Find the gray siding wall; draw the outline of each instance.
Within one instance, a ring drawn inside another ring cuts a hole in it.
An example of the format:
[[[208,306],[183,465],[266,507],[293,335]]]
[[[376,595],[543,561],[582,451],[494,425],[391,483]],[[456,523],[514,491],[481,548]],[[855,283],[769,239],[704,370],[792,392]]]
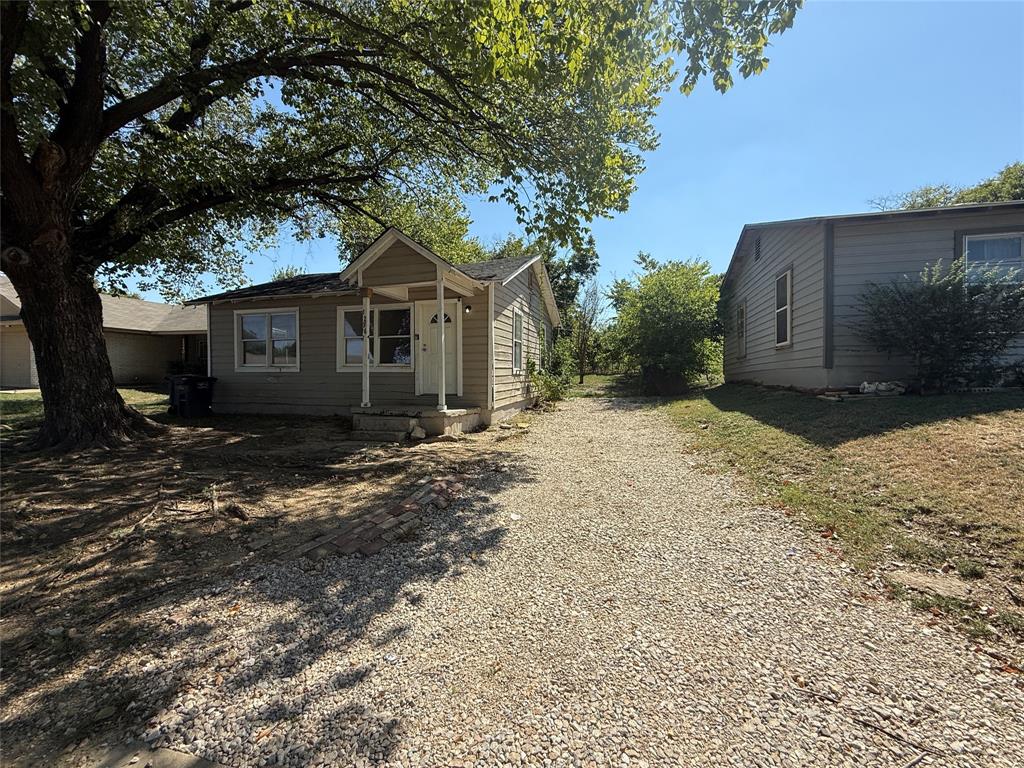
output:
[[[739,252],[740,261],[732,277],[729,293],[729,331],[726,335],[724,353],[725,381],[752,381],[765,384],[809,388],[825,387],[826,378],[823,366],[824,270],[824,226],[818,223],[749,231]],[[792,346],[780,348],[775,347],[775,277],[789,267],[793,268]],[[746,354],[740,357],[734,326],[737,305],[746,302],[747,327]],[[758,235],[761,239],[761,257],[754,261],[754,241]]]
[[[182,337],[178,335],[137,334],[112,331],[105,331],[104,335],[114,377],[116,384],[154,384],[162,382],[167,375],[169,362],[181,359]]]
[[[36,387],[38,383],[35,368],[34,357],[26,330],[23,325],[13,325],[0,328],[0,386],[10,388],[27,388]]]
[[[499,408],[517,403],[531,396],[527,371],[527,360],[533,359],[539,366],[541,358],[541,327],[550,328],[550,322],[540,292],[539,284],[534,266],[516,276],[508,285],[494,284],[494,408]],[[513,373],[513,320],[515,307],[523,313],[523,344],[524,348],[523,367],[521,373]]]
[[[858,301],[868,284],[917,279],[925,265],[941,258],[947,265],[955,258],[956,232],[983,229],[1021,230],[1024,226],[1024,214],[1020,210],[991,213],[972,213],[885,221],[875,220],[835,222],[834,269],[834,367],[829,373],[829,386],[853,386],[865,381],[895,380],[906,377],[911,371],[910,362],[880,354],[857,337],[856,326],[862,316]],[[1013,348],[1014,356],[1024,356],[1024,339]]]
[[[359,306],[357,297],[326,297],[305,299],[268,300],[211,306],[210,318],[212,375],[216,377],[214,408],[223,412],[238,412],[346,414],[361,402],[362,383],[360,370],[337,372],[337,308]],[[299,372],[235,371],[234,310],[262,310],[297,306],[299,317]],[[486,350],[487,326],[486,293],[462,299],[473,308],[469,314],[463,313],[463,398],[449,397],[449,405],[486,406],[487,385]],[[387,372],[370,370],[370,396],[372,405],[437,404],[437,394],[415,396],[415,371]],[[410,301],[435,298],[436,293],[433,288],[410,291]],[[374,296],[373,305],[401,303]],[[448,291],[447,297],[456,298]]]

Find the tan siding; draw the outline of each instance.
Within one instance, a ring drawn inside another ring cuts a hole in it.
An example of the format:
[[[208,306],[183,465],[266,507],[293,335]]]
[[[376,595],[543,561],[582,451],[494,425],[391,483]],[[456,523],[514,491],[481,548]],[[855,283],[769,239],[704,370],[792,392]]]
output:
[[[771,384],[812,388],[825,386],[823,363],[824,227],[820,223],[750,231],[741,250],[741,261],[735,269],[730,290],[730,326],[725,341],[724,358],[726,381],[748,380]],[[781,348],[775,347],[775,278],[790,265],[793,269],[792,346]],[[735,306],[746,301],[747,323],[746,356],[740,358],[734,332]],[[756,262],[753,257],[754,238],[761,237],[761,257]]]
[[[105,331],[104,334],[115,382],[119,384],[152,384],[162,382],[168,373],[168,363],[181,359],[182,336],[176,335],[165,335],[139,334]]]
[[[835,233],[834,368],[830,373],[830,384],[834,386],[853,386],[863,381],[889,380],[907,377],[911,369],[908,361],[886,356],[873,350],[857,336],[856,326],[862,315],[858,302],[869,282],[882,284],[905,279],[916,280],[926,264],[942,259],[947,265],[953,260],[955,252],[955,232],[963,230],[996,228],[1021,229],[1024,225],[1024,214],[1020,211],[1001,212],[883,221],[865,221],[835,222]],[[1024,339],[1013,348],[1014,356],[1024,356]]]
[[[541,356],[541,345],[539,329],[547,318],[535,273],[531,269],[521,273],[506,285],[495,284],[494,289],[494,370],[495,408],[516,403],[530,396],[527,368],[527,360],[532,360],[539,364]],[[524,313],[524,366],[521,373],[514,375],[512,364],[512,341],[514,308],[518,308]]]
[[[436,265],[404,244],[396,243],[383,254],[371,263],[363,272],[363,286],[380,286],[436,280]]]
[[[0,328],[0,386],[11,388],[29,388],[37,385],[34,373],[34,362],[28,336],[23,326],[17,325]]]
[[[462,333],[463,347],[462,351],[463,379],[463,399],[483,407],[487,405],[488,375],[488,338],[487,295],[485,291],[474,296],[463,299],[463,307],[469,306],[472,310],[467,314],[464,310]]]

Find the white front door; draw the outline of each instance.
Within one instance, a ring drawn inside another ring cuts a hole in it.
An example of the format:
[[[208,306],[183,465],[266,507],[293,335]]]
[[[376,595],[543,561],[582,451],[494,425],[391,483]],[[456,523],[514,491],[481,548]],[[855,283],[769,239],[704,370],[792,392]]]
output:
[[[440,347],[439,330],[440,326],[436,300],[417,303],[417,317],[418,353],[416,361],[421,394],[437,394],[439,389],[439,351]],[[446,394],[458,394],[458,350],[462,340],[458,338],[461,327],[457,301],[445,301],[445,384]]]

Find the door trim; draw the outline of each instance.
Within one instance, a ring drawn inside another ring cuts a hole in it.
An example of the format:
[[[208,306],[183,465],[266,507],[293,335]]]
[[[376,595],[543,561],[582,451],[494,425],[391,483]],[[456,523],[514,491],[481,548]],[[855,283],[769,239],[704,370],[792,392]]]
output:
[[[456,380],[457,384],[455,395],[460,398],[463,394],[463,354],[462,331],[462,298],[456,298],[450,299],[446,298],[445,303],[446,307],[451,304],[455,306],[455,315],[454,319],[455,333]],[[415,306],[414,311],[414,339],[416,344],[420,345],[420,306],[427,306],[436,308],[436,299],[414,301]],[[437,393],[428,393],[423,391],[422,374],[422,365],[416,357],[417,363],[415,367],[415,392],[417,396]]]

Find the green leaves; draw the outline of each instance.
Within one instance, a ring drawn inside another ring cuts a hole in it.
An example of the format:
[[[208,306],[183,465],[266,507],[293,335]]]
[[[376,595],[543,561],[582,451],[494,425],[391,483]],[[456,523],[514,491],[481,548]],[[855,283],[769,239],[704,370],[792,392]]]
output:
[[[617,317],[609,332],[609,343],[616,357],[626,369],[639,371],[685,384],[695,377],[711,373],[720,362],[720,329],[717,317],[719,279],[711,273],[708,263],[703,261],[674,261],[659,263],[641,252],[638,262],[642,270],[632,281],[617,281],[612,290],[612,302],[617,311]]]
[[[343,248],[369,224],[354,221],[372,208],[400,219],[410,207],[490,188],[514,209],[527,234],[585,252],[590,221],[625,210],[646,153],[658,146],[651,119],[681,60],[684,91],[708,74],[720,91],[731,86],[733,70],[747,76],[764,70],[767,40],[790,26],[799,0],[622,3],[617,0],[423,0],[263,0],[256,2],[169,0],[161,3],[112,3],[109,18],[100,18],[91,6],[32,2],[21,34],[3,36],[10,88],[3,104],[25,164],[45,142],[54,142],[84,170],[65,169],[59,201],[73,227],[69,237],[82,264],[113,274],[214,270],[236,279],[241,239],[263,240],[285,221],[309,235],[332,230],[341,222]],[[99,24],[104,66],[83,61],[79,41]],[[40,222],[15,220],[47,207],[8,209],[3,209],[12,231],[31,232]],[[73,108],[99,120],[76,120],[67,135],[54,133],[63,114]],[[4,200],[25,199],[26,190],[17,188],[4,157]],[[453,237],[451,211],[441,210],[435,229]],[[396,189],[401,199],[383,204],[382,194]],[[100,84],[92,91],[71,86],[81,80]]]
[[[909,277],[883,285],[870,284],[860,299],[861,320],[857,324],[858,335],[875,348],[902,359],[916,370],[918,388],[933,387],[945,389],[960,380],[996,378],[998,363],[1013,340],[1024,333],[1024,283],[1018,282],[1020,275],[995,273],[967,282],[963,259],[946,266],[940,261],[927,265],[917,279]]]

